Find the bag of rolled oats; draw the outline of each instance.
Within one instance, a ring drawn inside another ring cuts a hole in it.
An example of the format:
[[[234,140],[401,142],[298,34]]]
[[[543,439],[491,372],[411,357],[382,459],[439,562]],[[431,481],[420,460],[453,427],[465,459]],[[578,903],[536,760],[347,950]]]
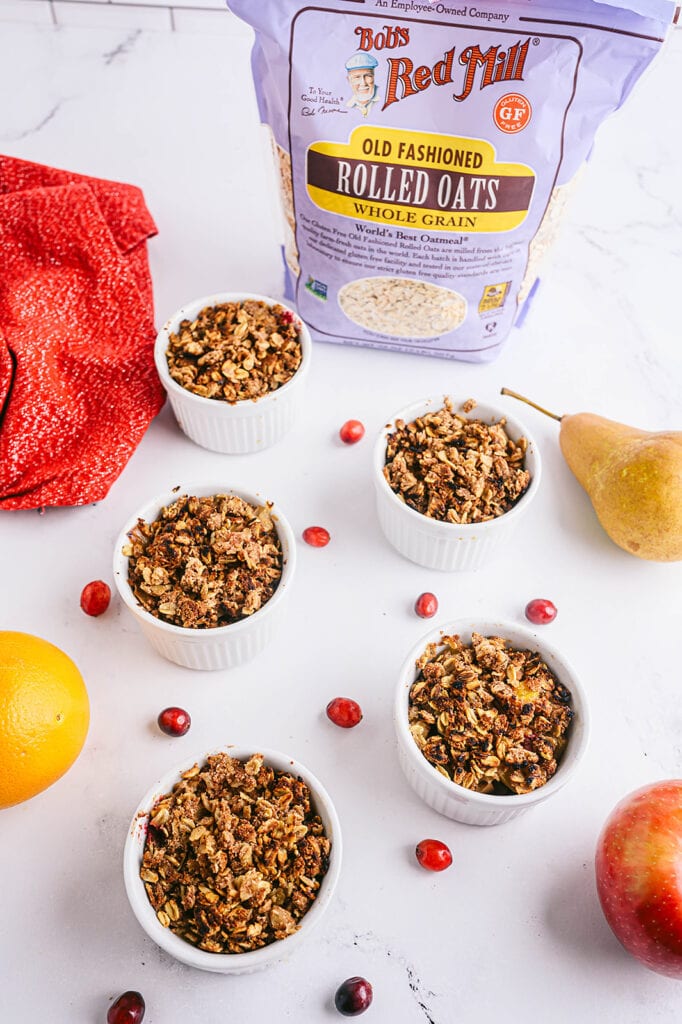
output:
[[[282,187],[290,294],[317,339],[476,361],[492,360],[517,321],[576,175],[587,158],[598,125],[621,104],[661,46],[676,9],[670,0],[507,0],[470,5],[454,0],[324,0],[315,6],[294,0],[230,0],[230,8],[257,30],[252,62],[262,120],[269,126]]]

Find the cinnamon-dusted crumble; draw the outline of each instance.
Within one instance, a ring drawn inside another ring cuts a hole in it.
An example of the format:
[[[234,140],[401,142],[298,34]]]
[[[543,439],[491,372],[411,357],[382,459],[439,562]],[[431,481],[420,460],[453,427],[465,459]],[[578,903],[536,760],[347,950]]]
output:
[[[514,648],[503,638],[472,633],[471,644],[464,644],[458,636],[443,636],[439,643],[430,643],[416,663],[420,673],[410,690],[408,716],[411,734],[425,758],[445,777],[469,789],[484,793],[509,794],[527,793],[542,786],[554,775],[567,741],[567,733],[574,714],[569,690],[558,680],[536,652]]]
[[[137,600],[151,615],[176,625],[193,628],[212,628],[229,624],[253,614],[272,597],[281,579],[283,563],[282,547],[271,515],[271,505],[255,506],[234,495],[219,494],[209,497],[182,496],[161,510],[152,524],[140,519],[129,535],[129,542],[122,550],[128,557],[128,581]]]
[[[244,300],[204,307],[193,321],[183,319],[176,333],[170,334],[166,355],[170,376],[182,387],[199,396],[234,403],[247,399],[255,400],[279,388],[290,380],[301,364],[300,323],[292,313],[280,305],[271,305],[259,300]]]
[[[171,794],[164,795],[152,808],[140,875],[160,924],[199,948],[214,953],[241,953],[259,948],[294,933],[317,896],[329,864],[331,845],[314,807],[308,786],[301,780],[265,765],[262,754],[254,754],[245,763],[224,753],[209,756],[206,764],[186,770]]]
[[[479,523],[501,516],[513,507],[530,485],[531,475],[525,467],[526,439],[512,440],[506,432],[504,418],[492,424],[455,412],[451,400],[446,398],[443,408],[423,415],[408,423],[398,419],[388,437],[384,475],[393,492],[410,507],[428,517],[457,524]],[[470,413],[477,404],[470,398],[462,407],[463,414]]]

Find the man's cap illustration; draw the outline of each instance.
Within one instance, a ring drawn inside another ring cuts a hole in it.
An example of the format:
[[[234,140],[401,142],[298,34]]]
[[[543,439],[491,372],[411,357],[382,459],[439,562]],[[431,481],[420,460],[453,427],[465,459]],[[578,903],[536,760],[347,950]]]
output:
[[[366,69],[373,70],[378,66],[378,60],[372,55],[363,51],[356,51],[346,62],[345,66],[347,71],[362,70]]]

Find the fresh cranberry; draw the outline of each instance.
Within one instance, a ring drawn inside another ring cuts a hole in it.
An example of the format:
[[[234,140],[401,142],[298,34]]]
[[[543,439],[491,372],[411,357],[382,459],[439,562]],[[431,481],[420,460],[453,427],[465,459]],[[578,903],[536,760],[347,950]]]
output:
[[[449,867],[452,863],[452,855],[450,850],[447,845],[438,840],[432,839],[424,839],[416,846],[415,853],[419,864],[426,869],[432,871],[442,871]]]
[[[527,604],[525,610],[526,618],[534,624],[539,625],[543,625],[551,623],[555,618],[557,614],[557,608],[550,600],[544,599],[534,599]]]
[[[82,609],[87,615],[95,617],[104,613],[109,606],[111,597],[110,587],[104,581],[98,580],[89,583],[83,588],[80,599],[80,605]]]
[[[361,440],[366,432],[364,426],[359,420],[349,420],[344,423],[339,432],[339,436],[342,442],[349,445],[355,444]]]
[[[117,998],[108,1010],[107,1017],[107,1024],[141,1024],[145,1013],[145,1003],[141,994],[136,991],[127,991]]]
[[[335,725],[346,729],[355,727],[363,718],[362,711],[358,703],[349,698],[338,697],[330,701],[326,708],[326,713],[328,717]]]
[[[418,597],[415,603],[415,611],[418,616],[424,618],[431,618],[438,612],[438,599],[433,593],[425,592]]]
[[[324,527],[316,526],[312,526],[305,529],[302,534],[303,540],[312,547],[324,547],[330,542],[330,534]]]
[[[365,1012],[372,1003],[373,993],[371,984],[364,978],[357,976],[346,979],[335,992],[335,1006],[339,1013],[345,1016],[356,1016]]]
[[[169,736],[184,736],[188,731],[191,724],[191,718],[188,712],[181,708],[177,707],[169,707],[160,712],[157,720],[160,729]]]

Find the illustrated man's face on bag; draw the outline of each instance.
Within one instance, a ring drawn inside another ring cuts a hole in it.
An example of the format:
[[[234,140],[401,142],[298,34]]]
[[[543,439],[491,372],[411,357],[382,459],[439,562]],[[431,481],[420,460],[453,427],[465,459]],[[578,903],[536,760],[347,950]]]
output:
[[[366,103],[370,101],[374,95],[375,81],[374,69],[358,69],[348,72],[348,79],[353,95],[359,103]]]

